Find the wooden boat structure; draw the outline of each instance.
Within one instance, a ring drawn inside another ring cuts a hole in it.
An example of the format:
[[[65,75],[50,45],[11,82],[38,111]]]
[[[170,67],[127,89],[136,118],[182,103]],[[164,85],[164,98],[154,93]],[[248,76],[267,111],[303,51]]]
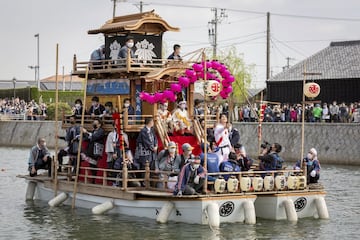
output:
[[[147,163],[145,170],[131,170],[124,163],[122,171],[112,170],[98,164],[98,176],[92,176],[90,167],[80,164],[77,176],[72,173],[72,166],[64,164],[66,171],[61,173],[53,173],[52,177],[41,175],[34,177],[22,176],[28,183],[26,200],[38,199],[49,202],[50,206],[54,207],[62,204],[91,209],[94,214],[115,213],[154,219],[163,224],[169,221],[202,224],[208,224],[213,227],[217,227],[222,223],[244,222],[248,224],[255,224],[257,217],[268,219],[296,221],[300,218],[312,217],[325,219],[329,217],[324,197],[326,193],[322,187],[306,185],[305,169],[299,170],[284,170],[263,172],[255,171],[226,173],[234,176],[227,181],[215,182],[206,181],[206,186],[214,185],[214,188],[205,188],[202,194],[177,197],[167,188],[171,181],[166,178],[161,180],[153,176],[154,172]],[[111,101],[117,104],[114,108],[121,109],[120,98],[130,98],[137,112],[132,119],[125,110],[122,114],[122,128],[133,142],[144,123],[144,119],[150,116],[155,118],[155,126],[161,145],[166,146],[169,141],[194,141],[192,145],[198,149],[205,138],[206,131],[202,128],[197,117],[192,115],[194,107],[194,84],[192,83],[180,93],[188,105],[188,111],[194,127],[194,136],[169,136],[157,117],[157,105],[141,101],[139,95],[141,91],[155,92],[166,89],[194,63],[201,61],[201,55],[195,56],[188,61],[171,61],[161,58],[162,36],[165,31],[176,31],[180,29],[172,27],[153,11],[117,17],[106,22],[101,28],[89,31],[89,34],[104,33],[107,60],[80,62],[74,57],[73,74],[87,79],[86,107],[94,95],[99,96],[101,102]],[[152,59],[112,59],[110,50],[115,41],[122,44],[128,34],[134,35],[136,42],[151,42],[157,51]],[[82,126],[89,129],[93,119],[89,116],[83,116]],[[213,125],[219,116],[205,116],[207,125]],[[104,130],[110,131],[112,119],[104,119]],[[128,178],[129,173],[137,174],[142,173],[144,178]],[[68,116],[64,116],[62,124],[63,128],[69,127]],[[133,187],[131,182],[143,182],[145,186]],[[153,187],[155,182],[163,182],[163,189]],[[109,177],[109,173],[121,174],[121,177]],[[119,182],[119,187],[111,186],[113,182]],[[225,173],[209,173],[208,175],[221,175]],[[268,175],[261,182],[261,174]],[[171,110],[176,104],[169,104]],[[96,184],[90,183],[96,177]]]

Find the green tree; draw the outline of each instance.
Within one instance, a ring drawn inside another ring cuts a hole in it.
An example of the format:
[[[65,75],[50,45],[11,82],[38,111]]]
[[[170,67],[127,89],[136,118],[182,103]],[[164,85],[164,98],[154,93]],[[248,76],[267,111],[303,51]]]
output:
[[[247,90],[251,83],[253,74],[254,66],[250,65],[251,66],[246,65],[242,57],[242,54],[238,53],[237,49],[235,47],[231,47],[226,51],[222,51],[218,57],[218,60],[225,64],[229,70],[235,78],[235,82],[232,84],[233,90],[230,99],[230,107],[234,103],[247,102]]]
[[[58,120],[62,120],[63,113],[64,115],[68,115],[72,114],[72,110],[68,103],[60,102],[58,104]],[[50,120],[55,120],[55,112],[56,104],[54,103],[52,103],[48,105],[47,112],[47,119]]]

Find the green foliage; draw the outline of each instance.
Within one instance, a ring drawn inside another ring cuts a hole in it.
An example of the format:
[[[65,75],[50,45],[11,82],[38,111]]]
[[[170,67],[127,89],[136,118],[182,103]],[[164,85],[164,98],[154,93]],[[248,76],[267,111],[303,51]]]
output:
[[[73,104],[77,98],[82,98],[83,94],[83,92],[81,91],[59,91],[58,94],[58,101],[61,102],[66,102],[70,104]],[[42,97],[43,102],[48,103],[54,103],[56,100],[56,91],[40,91],[39,93],[39,97],[35,100],[39,101],[39,98]]]
[[[69,104],[68,103],[60,102],[58,104],[58,120],[61,120],[63,115],[63,114],[68,115],[72,114],[72,110]],[[55,120],[56,103],[52,103],[48,105],[47,112],[48,117],[46,118],[49,120]]]
[[[253,71],[254,67],[252,66],[247,66],[242,58],[240,53],[238,53],[235,47],[232,47],[227,51],[218,56],[219,61],[220,61],[226,65],[235,78],[235,81],[232,86],[233,88],[233,92],[231,96],[231,100],[238,103],[246,101],[247,94],[247,90],[251,84]]]

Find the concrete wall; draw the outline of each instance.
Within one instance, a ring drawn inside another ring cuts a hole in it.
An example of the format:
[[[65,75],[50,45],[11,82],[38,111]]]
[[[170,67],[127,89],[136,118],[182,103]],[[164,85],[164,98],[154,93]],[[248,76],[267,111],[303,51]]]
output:
[[[304,133],[305,133],[304,150],[305,155],[313,146],[317,151],[320,163],[355,165],[360,165],[360,124],[352,124],[306,123]],[[262,123],[262,141],[265,140],[271,143],[277,142],[284,148],[280,155],[290,164],[301,158],[301,123]],[[257,155],[258,149],[258,123],[234,123],[233,125],[240,131],[241,137],[241,143],[245,145],[248,154],[253,157]]]
[[[35,145],[38,137],[44,137],[47,142],[47,146],[50,148],[54,148],[55,144],[55,121],[17,121],[0,121],[0,146],[15,147],[30,147]],[[61,129],[61,122],[59,122],[59,128],[58,136],[65,136],[65,131]],[[66,142],[60,139],[58,141],[59,146],[66,146]]]
[[[310,124],[305,124],[305,153],[312,147],[317,148],[319,159],[322,163],[354,165],[360,165],[360,124],[331,124],[314,123]],[[55,147],[55,123],[52,121],[0,121],[0,146],[25,147],[30,147],[35,144],[38,136],[46,137],[49,148]],[[271,143],[278,142],[283,146],[283,150],[281,154],[288,164],[293,164],[301,155],[301,123],[262,123],[262,139]],[[257,156],[258,148],[258,131],[257,133],[258,124],[254,123],[234,123],[234,127],[239,129],[241,136],[241,141],[245,146],[248,154],[254,158]],[[61,129],[61,123],[59,123],[59,136],[65,136],[65,131]],[[66,146],[63,140],[59,140],[59,146]]]

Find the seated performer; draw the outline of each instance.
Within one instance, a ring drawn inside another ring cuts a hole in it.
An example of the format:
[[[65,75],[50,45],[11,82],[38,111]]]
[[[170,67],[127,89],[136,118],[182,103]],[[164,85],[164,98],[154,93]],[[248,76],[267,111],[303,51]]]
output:
[[[178,108],[174,111],[172,115],[172,119],[174,124],[175,132],[180,135],[182,135],[186,134],[190,135],[192,134],[191,127],[191,122],[188,116],[188,113],[186,109],[186,101],[180,101],[178,104]]]
[[[160,108],[158,110],[158,115],[163,127],[165,128],[164,130],[169,133],[171,131],[172,127],[171,125],[172,121],[172,116],[170,112],[169,110],[168,112],[168,103],[166,102],[164,103],[160,103]]]

